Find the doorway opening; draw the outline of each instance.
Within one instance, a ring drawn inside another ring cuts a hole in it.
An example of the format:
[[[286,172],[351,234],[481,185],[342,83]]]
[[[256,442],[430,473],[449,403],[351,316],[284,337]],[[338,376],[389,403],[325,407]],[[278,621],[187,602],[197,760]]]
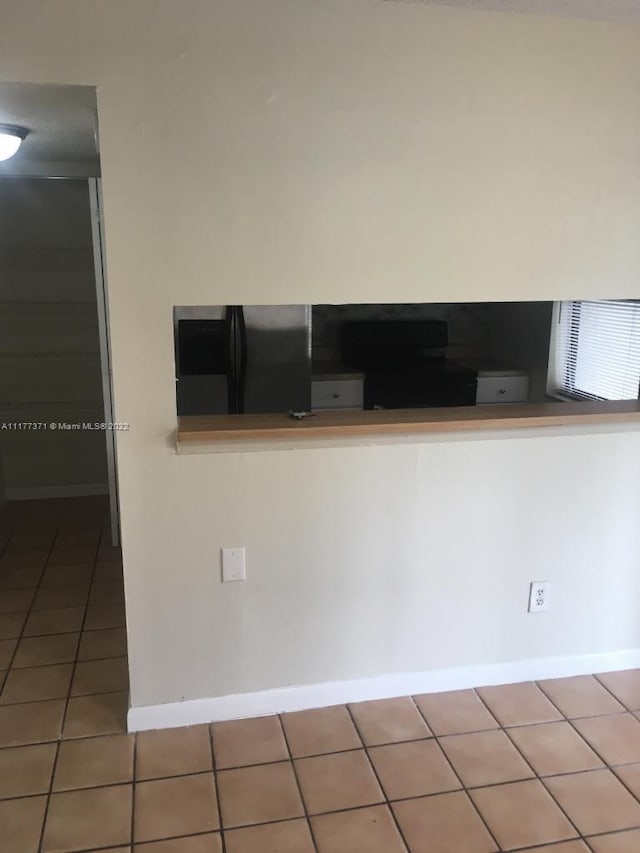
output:
[[[27,736],[45,742],[124,731],[128,701],[128,674],[123,574],[119,538],[118,500],[112,406],[108,308],[95,92],[92,87],[0,84],[0,123],[18,125],[29,130],[16,156],[0,163],[0,709],[5,708],[4,726],[12,743],[22,743],[23,721],[45,718],[39,712],[46,704],[47,722]]]
[[[110,547],[119,545],[119,518],[108,326],[108,308],[95,90],[91,87],[5,84],[0,85],[0,121],[24,127],[29,131],[17,155],[0,166],[0,504],[22,501],[105,496],[108,501]]]

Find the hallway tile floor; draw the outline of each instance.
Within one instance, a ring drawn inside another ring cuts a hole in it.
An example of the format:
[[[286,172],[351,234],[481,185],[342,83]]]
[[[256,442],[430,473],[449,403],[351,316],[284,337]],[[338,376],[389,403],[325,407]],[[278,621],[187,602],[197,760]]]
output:
[[[640,670],[400,698],[186,728],[126,734],[128,683],[121,558],[108,542],[106,503],[100,498],[9,504],[0,514],[0,853],[369,853],[639,853],[640,844]]]

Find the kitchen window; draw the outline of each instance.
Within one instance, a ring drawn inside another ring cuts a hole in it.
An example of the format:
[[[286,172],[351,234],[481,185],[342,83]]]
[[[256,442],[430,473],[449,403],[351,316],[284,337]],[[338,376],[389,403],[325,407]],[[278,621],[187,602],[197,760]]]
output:
[[[368,443],[384,436],[384,442],[434,434],[604,424],[631,424],[640,429],[638,383],[640,376],[640,300],[567,302],[455,303],[175,306],[173,313],[177,415],[176,452],[224,452],[236,448],[261,450],[286,446],[310,447],[317,441]]]
[[[571,399],[594,400],[638,400],[640,380],[640,300],[581,300],[556,303],[554,307],[548,378],[548,392],[553,395]]]

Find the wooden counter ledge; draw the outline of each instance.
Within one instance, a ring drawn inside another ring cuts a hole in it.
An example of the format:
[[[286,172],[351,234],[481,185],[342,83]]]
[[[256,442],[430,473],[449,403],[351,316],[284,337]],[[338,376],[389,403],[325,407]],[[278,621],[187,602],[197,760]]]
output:
[[[216,415],[212,416],[183,416],[178,419],[177,440],[178,445],[221,441],[290,439],[294,438],[333,438],[400,434],[404,435],[440,432],[469,431],[590,424],[640,423],[640,401],[602,402],[584,402],[553,402],[541,404],[515,404],[465,407],[332,412],[321,412],[297,421],[284,414]]]

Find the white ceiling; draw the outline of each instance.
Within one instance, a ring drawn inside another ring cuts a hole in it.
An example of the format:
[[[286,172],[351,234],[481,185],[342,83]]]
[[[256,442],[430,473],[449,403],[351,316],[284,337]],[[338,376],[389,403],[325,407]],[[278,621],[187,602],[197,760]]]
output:
[[[597,20],[620,21],[640,21],[640,0],[385,0],[385,2],[408,3],[421,3],[427,5],[439,5],[529,14],[548,15],[557,15],[565,17],[577,17]]]
[[[11,161],[14,166],[35,161],[78,163],[96,162],[98,158],[95,139],[96,96],[94,87],[76,86],[21,84],[1,83],[0,88],[0,123],[16,124],[26,128],[29,132],[19,151]]]

